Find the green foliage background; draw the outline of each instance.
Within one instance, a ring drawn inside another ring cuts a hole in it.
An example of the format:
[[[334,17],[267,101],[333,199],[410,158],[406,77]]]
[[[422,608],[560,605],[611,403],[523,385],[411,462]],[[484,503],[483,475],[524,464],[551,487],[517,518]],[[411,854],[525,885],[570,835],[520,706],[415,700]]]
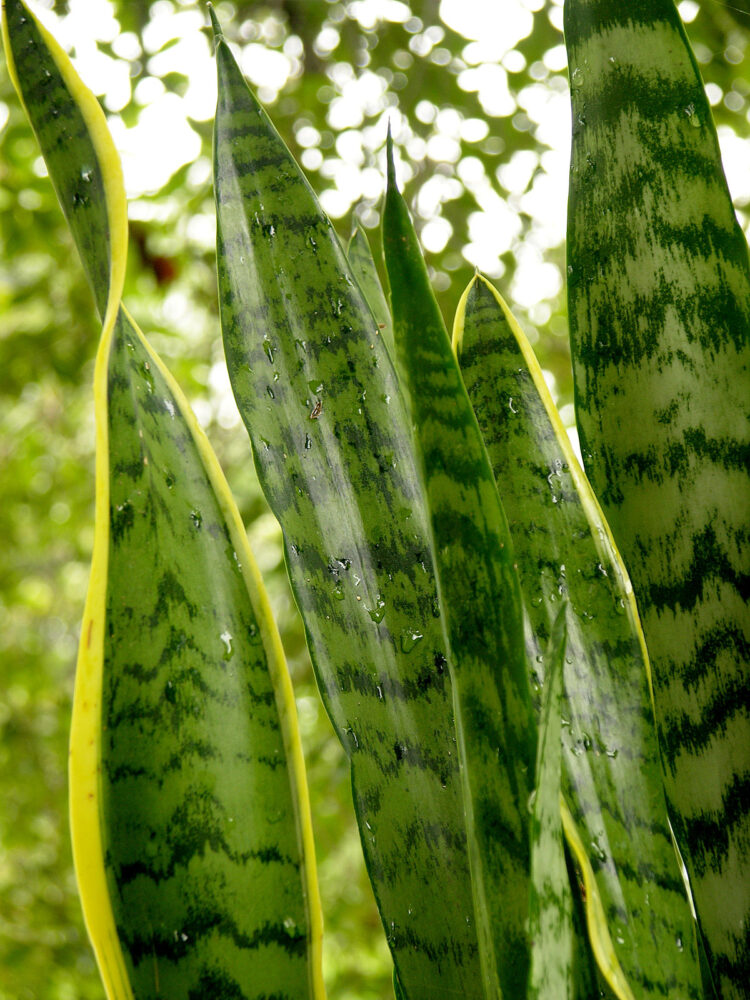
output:
[[[103,995],[84,931],[74,884],[67,824],[66,759],[75,656],[93,534],[93,415],[91,385],[98,327],[75,251],[4,66],[0,63],[0,678],[0,1000],[101,1000]],[[461,254],[469,237],[467,218],[480,210],[467,178],[481,175],[521,222],[498,266],[499,284],[536,344],[542,365],[555,377],[559,406],[572,402],[563,291],[528,310],[513,300],[512,279],[525,243],[540,224],[521,191],[504,188],[502,169],[522,150],[530,153],[526,193],[542,171],[543,138],[533,117],[533,88],[567,89],[565,71],[552,51],[562,43],[560,3],[527,0],[531,30],[518,44],[507,76],[513,111],[488,117],[477,93],[465,89],[469,41],[443,24],[438,0],[377,4],[387,16],[371,22],[367,3],[316,0],[216,4],[228,37],[244,46],[256,42],[292,54],[293,73],[279,93],[260,87],[274,120],[296,156],[310,149],[308,175],[317,192],[336,190],[336,170],[382,168],[382,149],[360,148],[363,131],[378,126],[384,139],[384,110],[397,105],[409,125],[397,118],[396,141],[424,154],[418,161],[403,152],[413,171],[405,190],[420,226],[430,221],[430,182],[453,233],[442,251],[428,255],[447,320],[473,270]],[[392,996],[386,944],[363,869],[352,812],[345,760],[319,704],[298,618],[287,589],[277,529],[259,492],[248,444],[222,376],[213,249],[203,230],[189,220],[213,217],[209,164],[211,120],[190,122],[201,141],[201,155],[175,173],[165,187],[131,202],[131,243],[126,302],[197,408],[230,480],[273,599],[295,682],[308,767],[326,924],[326,977],[330,995],[375,1000]],[[682,7],[705,81],[712,83],[716,121],[750,143],[750,11],[745,2],[690,1]],[[122,32],[131,32],[143,54],[144,32],[155,18],[172,19],[174,35],[131,62],[131,85],[157,73],[151,57],[174,46],[182,30],[178,15],[198,7],[187,0],[115,0],[109,4]],[[334,101],[352,81],[374,72],[382,91],[357,126],[335,128]],[[437,112],[453,108],[464,119],[488,121],[486,137],[462,139],[449,159],[431,159],[429,140],[447,125]],[[374,196],[352,207],[378,246],[379,201]],[[127,127],[137,123],[145,105],[132,97],[117,113]],[[180,97],[188,86],[186,77],[171,71],[162,77],[163,86]],[[339,188],[339,234],[347,238],[353,217]],[[544,249],[544,260],[562,270],[563,247]],[[81,4],[47,3],[63,17]],[[120,62],[115,39],[99,50]],[[747,205],[736,204],[746,228]]]

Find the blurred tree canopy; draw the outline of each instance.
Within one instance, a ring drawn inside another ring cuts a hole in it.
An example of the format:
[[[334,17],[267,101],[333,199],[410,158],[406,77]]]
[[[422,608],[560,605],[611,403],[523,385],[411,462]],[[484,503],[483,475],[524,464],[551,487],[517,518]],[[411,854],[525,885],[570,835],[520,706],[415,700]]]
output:
[[[563,282],[565,201],[569,118],[560,0],[269,0],[216,4],[226,35],[237,47],[243,67],[345,240],[355,219],[363,225],[377,253],[386,125],[389,116],[400,156],[400,175],[424,241],[436,291],[448,321],[475,265],[497,280],[535,344],[567,423],[573,424]],[[93,420],[90,388],[99,326],[76,254],[4,64],[0,63],[0,532],[0,802],[0,1000],[102,1000],[102,991],[83,929],[71,866],[66,799],[67,740],[77,640],[93,534]],[[131,238],[126,298],[129,307],[186,390],[227,471],[268,584],[295,680],[310,780],[326,921],[326,976],[331,995],[376,1000],[392,996],[387,948],[364,873],[353,823],[346,763],[320,707],[282,565],[278,531],[262,500],[224,371],[217,316],[210,158],[214,87],[206,9],[189,0],[70,0],[44,4],[54,13],[51,26],[104,106],[124,162],[130,198]],[[684,0],[679,6],[706,82],[740,219],[747,230],[750,201],[750,8],[746,0]]]

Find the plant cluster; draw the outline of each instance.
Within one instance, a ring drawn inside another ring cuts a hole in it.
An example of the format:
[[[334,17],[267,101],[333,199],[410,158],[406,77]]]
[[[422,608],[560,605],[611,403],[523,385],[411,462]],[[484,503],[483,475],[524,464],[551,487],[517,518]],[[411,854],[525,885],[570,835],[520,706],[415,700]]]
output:
[[[742,997],[748,981],[748,822],[746,472],[750,274],[747,249],[727,192],[710,112],[687,39],[671,0],[567,0],[565,15],[574,122],[568,236],[568,293],[577,411],[586,475],[577,461],[527,339],[496,288],[477,274],[460,300],[449,338],[396,176],[390,137],[383,225],[386,289],[360,229],[345,250],[299,168],[245,81],[212,11],[219,82],[214,148],[219,300],[227,367],[264,493],[283,530],[287,567],[326,711],[347,754],[363,851],[393,959],[396,998]],[[313,827],[291,682],[265,591],[222,471],[183,394],[122,302],[128,239],[127,212],[119,162],[101,110],[58,45],[19,0],[4,0],[3,31],[9,64],[81,256],[103,324],[94,385],[97,426],[96,520],[93,562],[78,659],[70,764],[72,843],[86,921],[109,1000],[324,996]]]

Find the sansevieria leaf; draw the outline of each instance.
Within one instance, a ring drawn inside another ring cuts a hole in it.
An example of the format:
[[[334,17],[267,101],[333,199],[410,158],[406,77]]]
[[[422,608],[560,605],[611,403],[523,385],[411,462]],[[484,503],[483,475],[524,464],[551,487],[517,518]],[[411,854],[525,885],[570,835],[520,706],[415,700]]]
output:
[[[563,845],[563,832],[560,807],[561,769],[561,718],[563,665],[566,649],[566,608],[564,604],[559,610],[551,630],[547,653],[547,669],[540,720],[531,829],[531,892],[529,914],[529,935],[531,942],[531,959],[527,1000],[572,1000],[576,995],[572,901]]]
[[[448,648],[467,825],[476,918],[486,999],[524,996],[529,968],[528,919],[530,860],[528,799],[534,787],[536,737],[523,637],[523,606],[507,523],[496,490],[492,470],[429,279],[406,205],[396,186],[390,135],[388,147],[388,182],[383,219],[384,247],[391,294],[396,352],[409,399],[430,518],[442,618]]]
[[[650,657],[667,795],[672,823],[686,863],[715,986],[724,998],[746,996],[750,973],[750,645],[748,525],[750,280],[747,245],[735,216],[722,170],[717,137],[695,61],[672,0],[567,0],[565,26],[571,76],[573,135],[568,226],[568,291],[577,416],[586,468],[632,577]]]
[[[392,317],[380,281],[367,237],[361,227],[357,226],[351,235],[347,249],[348,260],[354,276],[357,280],[376,321],[381,335],[388,346],[392,347]]]
[[[321,927],[308,801],[292,691],[280,643],[242,525],[217,462],[177,386],[120,303],[127,239],[125,202],[118,162],[98,104],[76,75],[66,55],[18,2],[5,4],[4,34],[22,99],[41,144],[105,321],[95,371],[97,456],[94,554],[78,659],[70,754],[71,821],[74,857],[84,914],[109,1000],[190,1000],[197,997],[322,999]],[[73,148],[86,170],[58,170],[62,145]]]
[[[670,835],[663,793],[646,658],[628,580],[600,510],[571,447],[530,344],[497,291],[483,277],[476,277],[466,290],[457,310],[454,338],[467,388],[480,424],[509,521],[533,638],[531,653],[539,683],[546,674],[546,645],[562,600],[566,600],[567,642],[563,688],[563,788],[578,835],[576,857],[594,891],[587,891],[587,917],[595,956],[612,990],[624,1000],[633,996],[700,997],[700,980],[691,915]]]
[[[105,316],[105,325],[114,323],[124,283],[128,225],[120,161],[110,137],[104,115],[97,101],[81,83],[66,54],[52,36],[33,16],[21,0],[2,0],[2,28],[8,68],[46,162],[49,174],[75,241],[100,315]]]
[[[261,485],[282,528],[289,576],[302,615],[322,697],[351,763],[353,796],[367,865],[404,996],[412,1000],[442,996],[482,997],[449,679],[424,507],[415,466],[411,429],[389,353],[338,240],[299,169],[244,80],[216,23],[219,84],[214,150],[220,308],[226,357],[234,394],[249,433]]]
[[[112,335],[101,347],[96,392],[99,421],[107,423],[108,454],[101,463],[97,500],[106,513],[97,524],[98,561],[106,563],[106,587],[91,589],[79,670],[101,670],[101,839],[115,922],[135,998],[215,996],[307,998],[323,996],[320,967],[320,922],[306,790],[292,693],[281,646],[240,519],[212,453],[177,387],[123,309]],[[77,700],[71,753],[82,754],[91,729],[86,705]],[[85,862],[89,831],[75,826],[79,869]],[[94,631],[103,631],[103,649],[94,646]],[[75,782],[70,794],[81,797],[85,789]],[[94,577],[105,573],[95,561]]]

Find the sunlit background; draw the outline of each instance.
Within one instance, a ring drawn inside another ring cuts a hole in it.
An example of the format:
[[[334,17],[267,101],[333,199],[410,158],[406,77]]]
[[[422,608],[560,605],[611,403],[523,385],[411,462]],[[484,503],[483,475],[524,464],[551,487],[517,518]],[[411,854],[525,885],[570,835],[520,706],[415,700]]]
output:
[[[241,66],[304,168],[343,240],[358,219],[379,255],[379,206],[383,187],[385,135],[389,120],[397,146],[399,178],[413,211],[447,322],[475,266],[497,282],[536,347],[548,382],[575,440],[563,276],[570,115],[560,0],[269,0],[215,4]],[[4,69],[0,64],[0,465],[2,469],[0,606],[0,1000],[100,1000],[103,996],[84,935],[71,870],[65,803],[66,745],[76,646],[92,541],[93,439],[90,386],[98,331],[92,303],[44,168]],[[132,226],[126,301],[182,384],[223,461],[271,592],[294,676],[309,769],[327,925],[326,974],[330,995],[365,1000],[392,997],[387,949],[362,867],[344,759],[319,703],[281,561],[278,530],[262,499],[228,383],[218,334],[211,179],[211,125],[216,97],[215,66],[205,7],[188,0],[73,0],[45,4],[44,18],[104,107],[124,168]],[[729,183],[741,223],[748,232],[750,197],[750,17],[744,3],[684,0],[679,4],[714,110]]]

